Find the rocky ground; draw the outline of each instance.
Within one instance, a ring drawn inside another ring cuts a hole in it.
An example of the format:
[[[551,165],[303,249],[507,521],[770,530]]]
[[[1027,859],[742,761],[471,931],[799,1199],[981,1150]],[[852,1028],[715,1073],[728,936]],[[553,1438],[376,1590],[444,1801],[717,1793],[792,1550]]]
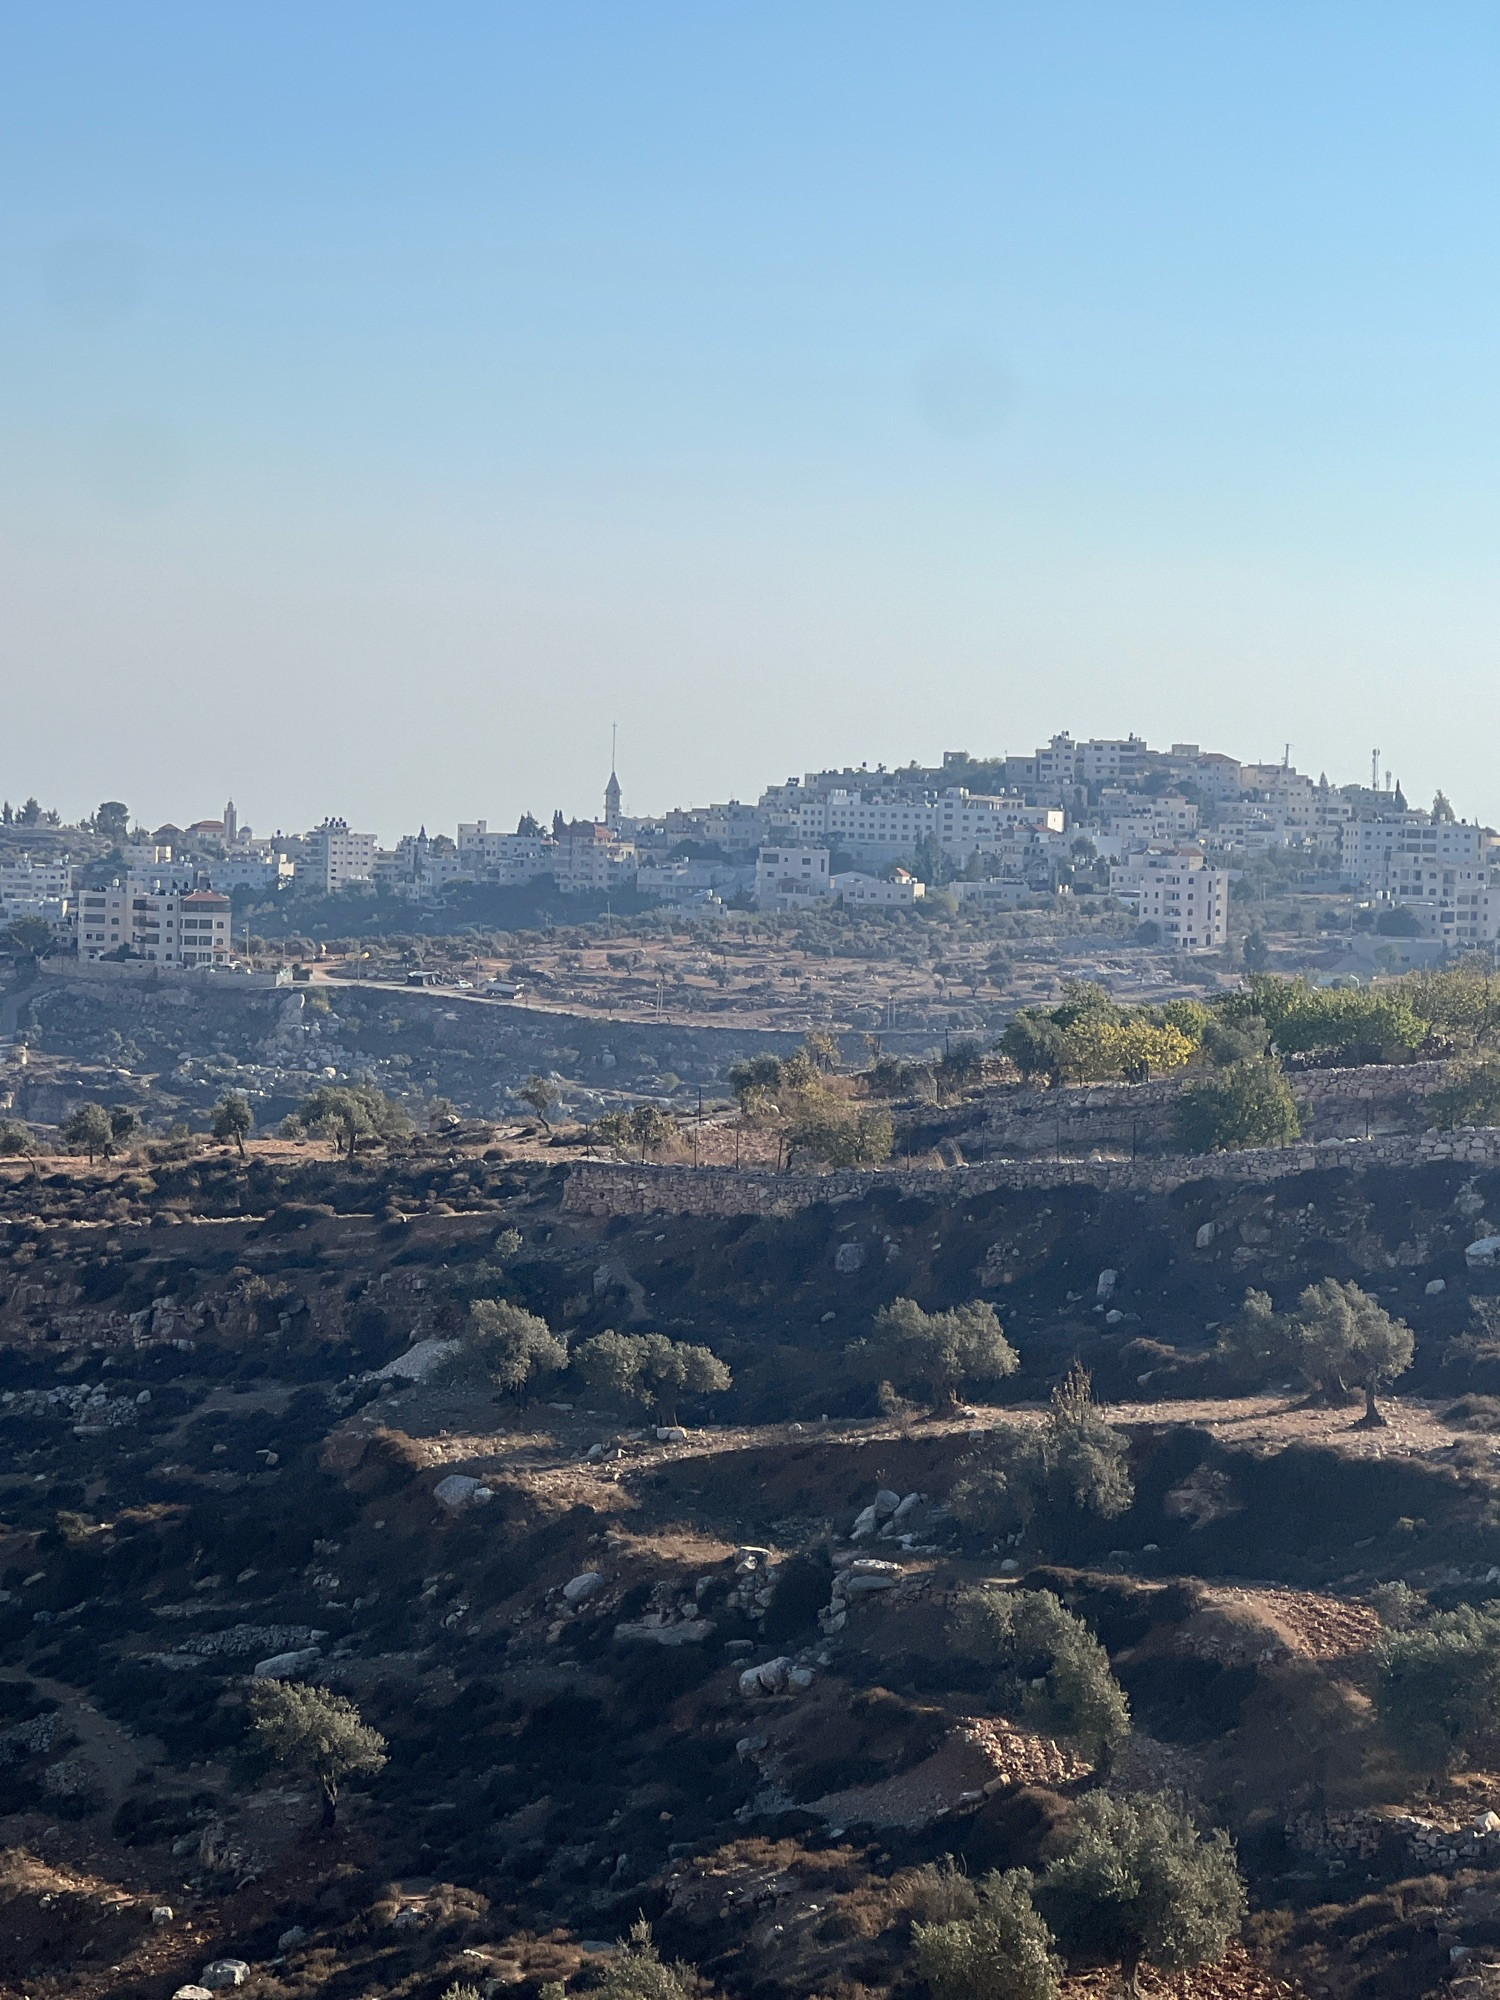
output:
[[[1209,1185],[1143,1204],[1084,1193],[1021,1196],[864,1203],[776,1222],[577,1219],[560,1210],[561,1171],[441,1147],[345,1166],[287,1148],[8,1173],[0,1192],[0,1994],[166,1997],[218,1959],[244,1961],[249,1995],[440,1995],[453,1980],[524,1996],[557,1977],[582,1990],[639,1912],[664,1945],[735,1996],[914,1994],[907,1954],[917,1868],[951,1852],[974,1874],[1043,1857],[1070,1800],[1092,1784],[1173,1789],[1234,1832],[1255,1904],[1244,1947],[1176,1993],[1417,1995],[1449,1981],[1478,1997],[1500,1925],[1500,1775],[1472,1769],[1428,1792],[1414,1787],[1372,1725],[1373,1585],[1399,1577],[1441,1605],[1483,1601],[1500,1587],[1500,1494],[1489,1436],[1444,1420],[1456,1395],[1484,1387],[1487,1275],[1463,1256],[1497,1190],[1444,1169],[1233,1193]],[[1419,1328],[1416,1393],[1390,1399],[1388,1428],[1218,1379],[1206,1329],[1252,1281],[1285,1296],[1327,1269],[1377,1283]],[[1083,1352],[1131,1445],[1135,1506],[1042,1555],[975,1542],[946,1506],[959,1467],[996,1423],[1036,1421],[1060,1366]],[[568,1376],[525,1406],[441,1371],[470,1299],[500,1290],[576,1335],[627,1323],[708,1341],[732,1360],[736,1387],[675,1426],[600,1404]],[[954,1594],[980,1578],[1052,1588],[1095,1629],[1132,1704],[1135,1733],[1106,1770],[1005,1713],[942,1637]],[[1024,1362],[1004,1396],[937,1417],[879,1414],[843,1352],[889,1296],[948,1303],[979,1293],[997,1300]],[[246,1734],[246,1691],[258,1666],[291,1652],[386,1735],[391,1761],[325,1828],[308,1785],[264,1763]],[[1076,1991],[1103,1991],[1109,1970],[1074,1967]]]

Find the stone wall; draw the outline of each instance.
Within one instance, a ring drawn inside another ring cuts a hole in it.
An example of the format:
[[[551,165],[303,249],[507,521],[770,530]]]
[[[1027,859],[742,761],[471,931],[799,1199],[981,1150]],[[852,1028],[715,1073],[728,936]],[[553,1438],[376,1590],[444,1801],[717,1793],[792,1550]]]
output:
[[[923,1147],[951,1137],[969,1161],[1105,1152],[1126,1154],[1171,1149],[1175,1106],[1184,1087],[1200,1076],[1195,1072],[1142,1084],[1106,1083],[1045,1088],[1000,1088],[922,1121],[918,1138]],[[1425,1099],[1441,1086],[1446,1068],[1441,1062],[1288,1072],[1288,1080],[1301,1108],[1304,1138],[1317,1141],[1418,1132],[1426,1125]]]
[[[1397,1134],[1363,1140],[1336,1140],[1198,1156],[1150,1156],[1133,1159],[1046,1159],[991,1161],[943,1170],[842,1170],[820,1175],[710,1168],[583,1162],[571,1168],[562,1201],[565,1211],[594,1215],[667,1213],[709,1216],[787,1215],[816,1204],[862,1199],[878,1191],[947,1201],[1002,1189],[1044,1189],[1079,1186],[1114,1192],[1166,1193],[1189,1183],[1214,1180],[1246,1184],[1267,1183],[1309,1171],[1357,1171],[1455,1160],[1479,1168],[1500,1166],[1500,1127],[1450,1133]]]

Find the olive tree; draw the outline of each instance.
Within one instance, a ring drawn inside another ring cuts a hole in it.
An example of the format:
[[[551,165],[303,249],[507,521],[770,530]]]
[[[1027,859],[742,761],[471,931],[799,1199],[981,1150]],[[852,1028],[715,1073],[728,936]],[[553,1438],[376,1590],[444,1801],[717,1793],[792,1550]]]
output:
[[[950,1617],[946,1637],[951,1651],[997,1670],[995,1697],[1002,1706],[1014,1708],[1036,1728],[1075,1739],[1095,1761],[1131,1732],[1129,1701],[1111,1671],[1108,1654],[1092,1632],[1049,1591],[972,1588],[962,1593]]]
[[[631,1335],[608,1330],[581,1343],[573,1358],[587,1386],[596,1393],[636,1404],[645,1411],[660,1410],[674,1423],[678,1401],[682,1396],[716,1394],[732,1385],[731,1370],[706,1346],[672,1341],[658,1333]]]
[[[1165,1973],[1219,1961],[1244,1920],[1247,1899],[1231,1842],[1221,1830],[1202,1836],[1189,1817],[1164,1796],[1147,1794],[1123,1798],[1096,1791],[1079,1802],[1064,1838],[1063,1852],[1049,1866],[1038,1890],[1038,1904],[1064,1945],[1090,1955],[1119,1957],[1130,1993],[1139,1991],[1139,1972],[1143,1963]]]
[[[1302,1372],[1327,1390],[1330,1386],[1361,1388],[1367,1397],[1364,1424],[1375,1428],[1386,1424],[1376,1401],[1377,1391],[1410,1368],[1414,1354],[1414,1337],[1408,1324],[1393,1316],[1357,1284],[1328,1278],[1303,1290],[1294,1319],[1294,1349]]]
[[[1387,1630],[1376,1649],[1376,1708],[1384,1731],[1406,1761],[1420,1769],[1441,1773],[1469,1759],[1490,1766],[1500,1752],[1500,1602],[1477,1607],[1463,1604],[1453,1611],[1437,1613],[1409,1630]]]
[[[546,1077],[534,1072],[514,1094],[529,1107],[546,1127],[550,1128],[550,1112],[559,1100],[559,1093],[555,1085]]]
[[[1048,1414],[1041,1424],[997,1426],[988,1441],[967,1458],[952,1494],[953,1511],[963,1523],[994,1535],[1024,1535],[1041,1515],[1061,1525],[1082,1514],[1111,1520],[1126,1512],[1134,1500],[1127,1439],[1105,1420],[1093,1402],[1089,1373],[1076,1364],[1053,1392]]]
[[[565,1340],[551,1330],[544,1319],[507,1300],[477,1300],[472,1303],[461,1360],[478,1364],[497,1388],[518,1396],[540,1376],[559,1373],[569,1365]]]
[[[916,1970],[935,2000],[1052,2000],[1059,1989],[1063,1970],[1050,1931],[1032,1902],[1032,1876],[1022,1869],[988,1875],[976,1888],[977,1907],[972,1915],[913,1927],[913,1954]]]
[[[241,1093],[227,1092],[219,1100],[213,1109],[211,1129],[214,1138],[223,1142],[233,1141],[242,1160],[245,1154],[244,1140],[254,1128],[254,1117],[247,1098]]]
[[[278,1764],[316,1780],[322,1792],[324,1826],[335,1824],[340,1786],[347,1776],[376,1774],[387,1762],[385,1738],[363,1720],[355,1703],[318,1686],[268,1679],[253,1682],[249,1695],[252,1733]]]
[[[866,1361],[898,1384],[923,1386],[935,1405],[951,1404],[962,1380],[990,1381],[1015,1374],[1020,1358],[1005,1336],[993,1305],[978,1299],[955,1308],[929,1313],[904,1296],[876,1312],[870,1341],[851,1344],[848,1357],[857,1366]]]
[[[1219,1075],[1184,1088],[1174,1109],[1174,1129],[1178,1144],[1195,1153],[1255,1147],[1280,1147],[1293,1143],[1301,1133],[1299,1109],[1277,1059],[1269,1055],[1234,1062]]]
[[[1414,1337],[1408,1324],[1388,1312],[1357,1284],[1329,1278],[1304,1288],[1293,1313],[1277,1314],[1268,1293],[1248,1290],[1242,1307],[1221,1334],[1220,1350],[1229,1362],[1254,1380],[1293,1369],[1326,1397],[1342,1400],[1350,1388],[1363,1389],[1367,1401],[1363,1425],[1380,1428],[1385,1422],[1377,1403],[1377,1391],[1410,1368],[1414,1354]]]
[[[91,1165],[100,1154],[108,1156],[112,1149],[114,1134],[109,1114],[98,1102],[87,1101],[75,1107],[62,1128],[63,1142],[72,1150],[86,1152]]]

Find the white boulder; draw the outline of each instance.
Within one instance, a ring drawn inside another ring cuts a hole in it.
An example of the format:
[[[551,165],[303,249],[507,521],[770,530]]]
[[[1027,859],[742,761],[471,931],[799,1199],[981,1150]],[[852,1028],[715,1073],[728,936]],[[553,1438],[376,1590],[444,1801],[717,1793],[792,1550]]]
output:
[[[200,1976],[202,1986],[211,1992],[237,1987],[244,1984],[249,1975],[250,1968],[247,1962],[238,1959],[226,1958],[213,1961],[207,1965]]]
[[[602,1574],[596,1571],[588,1571],[575,1576],[563,1586],[561,1594],[567,1604],[580,1604],[588,1601],[602,1587],[604,1580]]]
[[[467,1475],[448,1474],[434,1488],[434,1496],[443,1507],[452,1511],[460,1510],[471,1503],[482,1489],[479,1479]]]
[[[258,1678],[276,1679],[287,1678],[302,1673],[321,1658],[321,1649],[315,1645],[306,1648],[282,1652],[258,1662],[253,1669],[253,1677]]]

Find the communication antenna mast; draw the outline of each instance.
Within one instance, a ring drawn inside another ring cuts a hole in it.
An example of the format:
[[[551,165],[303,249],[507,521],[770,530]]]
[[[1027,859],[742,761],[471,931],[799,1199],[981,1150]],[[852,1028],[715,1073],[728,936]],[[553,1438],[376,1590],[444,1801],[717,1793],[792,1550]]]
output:
[[[1371,753],[1372,761],[1372,791],[1379,791],[1379,765],[1380,751],[1378,747],[1373,749]]]

